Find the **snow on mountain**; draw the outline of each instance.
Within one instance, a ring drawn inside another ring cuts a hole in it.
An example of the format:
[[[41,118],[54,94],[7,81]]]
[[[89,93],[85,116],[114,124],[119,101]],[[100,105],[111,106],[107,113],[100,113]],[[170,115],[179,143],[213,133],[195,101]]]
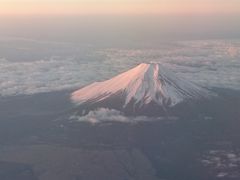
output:
[[[172,107],[181,102],[190,99],[198,99],[206,97],[210,95],[209,91],[191,82],[187,81],[182,78],[177,76],[158,63],[142,63],[134,68],[121,74],[116,76],[111,79],[101,82],[96,82],[78,90],[72,93],[71,97],[72,101],[79,105],[87,103],[95,104],[113,97],[119,95],[117,94],[122,94],[121,98],[124,103],[122,108],[126,107],[132,102],[139,107],[149,105],[147,104],[154,103],[163,107]]]

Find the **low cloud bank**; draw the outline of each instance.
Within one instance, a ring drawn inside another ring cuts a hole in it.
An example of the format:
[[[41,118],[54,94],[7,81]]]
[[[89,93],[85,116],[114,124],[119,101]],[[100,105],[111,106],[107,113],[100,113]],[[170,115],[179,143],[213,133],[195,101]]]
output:
[[[216,41],[210,40],[200,41],[178,42],[161,45],[160,47],[136,49],[108,49],[96,50],[96,49],[80,52],[72,50],[71,56],[62,58],[55,58],[62,55],[56,54],[56,56],[48,57],[43,60],[25,61],[21,57],[19,61],[11,61],[4,57],[0,58],[0,96],[8,96],[26,94],[30,94],[55,91],[67,89],[77,88],[95,81],[105,80],[114,76],[135,66],[140,63],[153,61],[162,63],[165,66],[173,71],[178,75],[191,81],[210,88],[212,87],[229,88],[240,90],[240,40],[228,41],[220,40]],[[69,55],[70,49],[66,49]],[[91,57],[86,55],[91,53]],[[63,46],[61,51],[64,51]]]
[[[129,117],[124,115],[119,111],[111,109],[101,108],[98,109],[93,111],[90,111],[87,115],[83,116],[72,116],[71,115],[70,120],[82,122],[88,122],[93,124],[105,122],[115,122],[130,123],[134,123],[148,121],[152,121],[163,120],[167,118],[163,117],[159,117],[155,118],[151,117],[141,116]],[[177,120],[177,118],[175,117],[169,117],[168,119],[171,120]]]

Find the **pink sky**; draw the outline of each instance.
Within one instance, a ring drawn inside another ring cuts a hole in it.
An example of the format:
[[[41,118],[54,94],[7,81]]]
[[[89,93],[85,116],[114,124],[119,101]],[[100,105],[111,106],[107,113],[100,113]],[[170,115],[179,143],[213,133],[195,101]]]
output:
[[[0,14],[17,15],[21,14],[25,15],[38,14],[42,15],[57,14],[122,14],[185,14],[204,14],[208,13],[227,14],[233,14],[240,13],[240,0],[40,0],[0,0]]]

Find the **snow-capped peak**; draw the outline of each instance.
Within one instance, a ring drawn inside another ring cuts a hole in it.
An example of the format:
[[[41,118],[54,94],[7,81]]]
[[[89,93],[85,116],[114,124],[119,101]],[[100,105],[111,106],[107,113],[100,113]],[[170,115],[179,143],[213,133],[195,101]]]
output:
[[[96,102],[100,102],[104,100],[117,94],[122,93],[124,99],[124,103],[123,107],[125,107],[132,101],[140,106],[149,104],[149,103],[153,102],[161,106],[170,107],[175,105],[184,100],[194,98],[194,99],[202,97],[208,96],[208,91],[190,82],[176,76],[158,63],[142,63],[134,68],[121,74],[116,76],[111,79],[101,82],[96,82],[79,90],[74,92],[71,97],[73,101],[79,104],[90,102],[92,103]]]

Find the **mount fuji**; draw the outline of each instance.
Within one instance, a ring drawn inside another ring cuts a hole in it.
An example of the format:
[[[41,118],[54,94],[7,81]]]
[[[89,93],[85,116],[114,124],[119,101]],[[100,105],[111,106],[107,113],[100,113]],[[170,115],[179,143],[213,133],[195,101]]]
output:
[[[124,113],[134,115],[149,115],[154,116],[165,115],[174,111],[180,104],[187,108],[188,105],[192,106],[193,102],[198,102],[204,99],[208,99],[213,95],[210,91],[176,75],[158,63],[142,63],[135,67],[106,81],[93,83],[72,93],[71,98],[72,101],[77,104],[78,110],[80,114],[85,114],[90,111],[100,108],[105,108],[118,110]]]

